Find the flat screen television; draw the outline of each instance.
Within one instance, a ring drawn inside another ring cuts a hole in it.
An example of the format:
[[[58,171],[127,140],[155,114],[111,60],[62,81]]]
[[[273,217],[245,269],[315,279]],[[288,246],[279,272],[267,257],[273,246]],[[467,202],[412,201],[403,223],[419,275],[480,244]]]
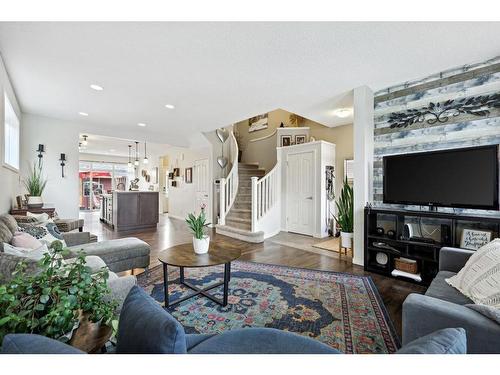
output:
[[[387,156],[383,158],[384,177],[383,182],[383,203],[398,204],[498,210],[499,206],[499,184],[498,145],[456,149],[439,151]]]

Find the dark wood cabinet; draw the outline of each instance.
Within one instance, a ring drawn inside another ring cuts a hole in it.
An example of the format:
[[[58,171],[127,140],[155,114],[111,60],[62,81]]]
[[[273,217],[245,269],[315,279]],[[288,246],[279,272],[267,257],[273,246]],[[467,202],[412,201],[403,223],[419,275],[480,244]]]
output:
[[[471,229],[486,230],[492,233],[491,239],[500,237],[500,217],[495,216],[425,211],[415,211],[386,208],[365,208],[364,255],[364,270],[392,277],[395,266],[395,258],[406,258],[417,262],[418,270],[422,280],[416,282],[427,286],[432,280],[438,271],[440,249],[445,246],[460,247],[461,235],[464,229]],[[404,228],[410,224],[419,230],[419,237],[409,237]],[[433,229],[425,233],[425,225]],[[413,280],[404,278],[409,281]]]
[[[158,192],[113,192],[113,224],[115,229],[119,231],[140,229],[156,227],[159,220],[159,196]]]

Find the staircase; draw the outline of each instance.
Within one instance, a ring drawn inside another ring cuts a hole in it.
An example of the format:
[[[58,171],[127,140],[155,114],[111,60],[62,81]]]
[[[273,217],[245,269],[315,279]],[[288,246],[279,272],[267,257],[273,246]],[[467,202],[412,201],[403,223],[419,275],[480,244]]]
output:
[[[265,170],[259,168],[258,164],[253,164],[238,163],[238,190],[233,204],[225,218],[225,225],[216,225],[216,232],[225,235],[245,241],[254,243],[263,242],[264,238],[264,232],[260,231],[252,232],[252,186],[251,177],[257,177],[262,178],[265,174]]]

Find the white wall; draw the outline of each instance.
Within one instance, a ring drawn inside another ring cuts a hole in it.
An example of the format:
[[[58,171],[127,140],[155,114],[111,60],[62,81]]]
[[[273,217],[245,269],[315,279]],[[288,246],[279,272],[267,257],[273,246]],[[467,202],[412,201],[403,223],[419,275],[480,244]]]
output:
[[[187,184],[183,181],[178,181],[178,187],[168,186],[168,196],[169,216],[183,220],[190,213],[195,212],[196,208],[196,192],[194,183]],[[181,148],[170,146],[163,155],[168,156],[169,162],[168,170],[171,171],[175,168],[180,168],[183,175],[185,168],[193,167],[196,160],[209,159],[209,166],[211,162],[211,151],[210,147],[206,147],[194,149]],[[212,216],[213,203],[209,208],[208,217]],[[211,170],[208,175],[212,175]],[[210,197],[211,202],[214,200]]]
[[[3,63],[3,61],[0,56],[0,141],[0,214],[8,212],[15,203],[15,197],[21,193],[20,188],[20,182],[19,173],[9,168],[4,165],[4,137],[5,133],[4,124],[4,92],[6,93],[21,123],[21,134],[23,131],[23,127],[20,108]]]
[[[36,150],[39,144],[44,144],[46,151],[43,158],[44,174],[48,180],[45,190],[42,196],[45,204],[54,206],[60,217],[67,218],[77,218],[79,213],[78,201],[79,197],[79,182],[78,178],[79,166],[79,154],[78,150],[79,130],[73,123],[35,115],[23,114],[22,127],[21,172],[24,177],[34,161],[38,160]],[[61,178],[61,168],[59,160],[61,152],[66,154],[65,178]]]

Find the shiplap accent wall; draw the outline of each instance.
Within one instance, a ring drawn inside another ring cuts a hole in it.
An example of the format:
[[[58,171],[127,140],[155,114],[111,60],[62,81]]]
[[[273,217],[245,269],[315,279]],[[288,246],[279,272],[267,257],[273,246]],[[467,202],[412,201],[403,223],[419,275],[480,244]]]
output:
[[[448,122],[429,124],[425,122],[414,124],[404,128],[390,128],[388,121],[389,114],[393,112],[399,112],[414,108],[418,109],[426,106],[431,102],[437,103],[452,99],[499,93],[500,89],[500,58],[496,58],[487,62],[479,64],[474,67],[465,67],[454,69],[446,74],[441,73],[421,80],[381,90],[375,94],[374,117],[374,148],[373,183],[373,201],[375,206],[403,207],[383,204],[383,176],[382,157],[387,155],[438,150],[496,144],[500,144],[500,109],[491,108],[489,115],[481,117],[465,114],[450,118]],[[459,210],[462,211],[487,213],[500,216],[500,211]]]

